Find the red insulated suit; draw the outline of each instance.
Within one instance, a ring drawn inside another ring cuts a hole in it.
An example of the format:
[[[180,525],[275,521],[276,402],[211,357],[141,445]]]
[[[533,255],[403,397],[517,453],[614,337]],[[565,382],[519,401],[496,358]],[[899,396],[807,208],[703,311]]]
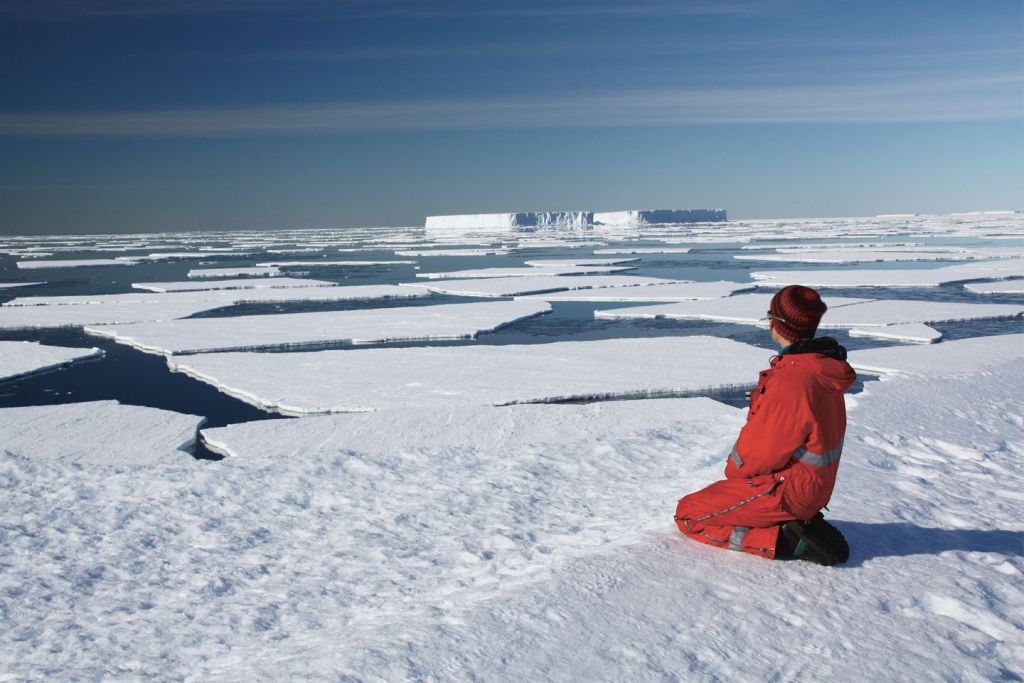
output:
[[[796,342],[770,361],[771,368],[761,372],[756,389],[752,393],[747,420],[727,461],[724,479],[679,500],[675,519],[681,531],[690,538],[717,546],[774,558],[780,524],[794,519],[807,520],[828,503],[834,486],[846,428],[844,393],[857,376],[845,361],[846,351],[834,339],[827,337]]]

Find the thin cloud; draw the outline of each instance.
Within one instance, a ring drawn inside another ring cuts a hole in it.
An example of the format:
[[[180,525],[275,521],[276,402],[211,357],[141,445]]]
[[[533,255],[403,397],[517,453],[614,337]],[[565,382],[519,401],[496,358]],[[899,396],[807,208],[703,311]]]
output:
[[[0,113],[0,136],[204,137],[402,131],[466,130],[628,126],[708,125],[713,124],[938,122],[1021,119],[1024,115],[1019,94],[1023,82],[1019,73],[981,78],[943,79],[862,84],[760,88],[654,90],[567,94],[555,97],[484,98],[394,102],[333,103],[187,109],[140,112],[75,113]]]

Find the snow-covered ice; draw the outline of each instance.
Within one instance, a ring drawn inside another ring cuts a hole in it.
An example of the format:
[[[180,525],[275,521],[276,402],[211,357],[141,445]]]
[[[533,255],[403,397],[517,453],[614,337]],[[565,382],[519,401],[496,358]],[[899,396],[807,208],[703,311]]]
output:
[[[401,283],[401,287],[420,288],[433,292],[457,296],[490,297],[517,296],[538,293],[569,290],[608,287],[626,287],[664,285],[675,282],[674,280],[637,276],[565,276],[543,275],[528,277],[441,280],[427,283]]]
[[[571,259],[542,259],[528,260],[524,261],[524,265],[533,267],[544,268],[568,268],[584,266],[610,266],[636,262],[641,259],[628,257],[613,258],[580,256],[582,257]]]
[[[593,288],[551,292],[521,296],[517,299],[540,299],[548,301],[594,301],[599,302],[622,301],[677,301],[726,297],[735,292],[752,289],[755,285],[748,283],[720,281],[716,282],[683,282],[664,284],[654,284],[643,286]]]
[[[964,280],[1024,277],[1024,259],[1006,259],[995,261],[976,262],[930,269],[865,269],[774,271],[751,272],[751,277],[759,281],[758,287],[778,287],[788,284],[797,283],[813,287],[933,287],[944,283]]]
[[[253,405],[285,414],[307,414],[446,405],[495,405],[599,399],[682,396],[752,385],[768,353],[763,349],[722,338],[695,336],[640,339],[623,339],[526,345],[391,348],[278,354],[224,353],[168,358],[168,365]]]
[[[608,255],[621,254],[685,254],[690,253],[693,249],[686,247],[619,247],[617,248],[595,249],[594,254]]]
[[[136,261],[129,259],[70,259],[66,260],[55,260],[21,261],[17,262],[17,267],[24,270],[33,269],[60,268],[88,267],[107,266],[128,266],[135,265]]]
[[[367,344],[394,341],[463,339],[550,311],[550,306],[543,302],[500,301],[425,306],[209,318],[197,318],[125,325],[111,325],[84,328],[87,333],[112,339],[147,352],[170,355],[277,348],[299,349],[340,343]]]
[[[600,224],[610,225],[680,224],[684,223],[707,222],[723,222],[727,220],[726,210],[721,209],[663,209],[659,210],[633,210],[602,212],[594,212],[593,221]]]
[[[823,299],[829,308],[819,324],[819,329],[836,329],[863,328],[874,326],[1012,317],[1024,314],[1024,305],[1010,304],[982,304],[939,301],[859,299],[827,296]],[[595,311],[595,317],[608,319],[657,318],[711,320],[766,325],[766,313],[773,294],[740,294],[722,299],[691,301],[669,304]]]
[[[862,327],[851,327],[848,331],[851,337],[866,337],[911,342],[934,343],[942,340],[942,334],[937,330],[923,323],[898,323],[880,326]]]
[[[37,342],[21,341],[0,341],[0,382],[20,378],[66,366],[78,361],[95,359],[103,357],[103,351],[97,348],[74,348],[46,345]]]
[[[220,307],[203,301],[193,300],[152,303],[142,305],[135,303],[109,303],[98,305],[22,306],[0,306],[0,329],[10,330],[72,327],[165,320],[186,317],[208,309]]]
[[[963,286],[968,290],[976,293],[985,294],[1020,294],[1024,293],[1024,279],[1017,279],[998,282],[990,282],[968,283]]]
[[[997,258],[1021,258],[1024,254],[1020,248],[1011,248],[997,249],[993,248],[981,249],[926,247],[895,247],[888,249],[879,249],[833,248],[825,250],[798,248],[778,249],[779,253],[769,254],[755,253],[738,254],[733,257],[740,260],[821,263],[849,263],[878,262],[956,260],[970,261]]]
[[[166,282],[155,282],[133,283],[132,288],[158,292],[176,292],[227,289],[249,289],[299,287],[322,287],[337,286],[336,282],[284,277],[269,277],[265,278],[248,278],[227,280]]]
[[[285,267],[289,268],[302,267],[327,267],[350,266],[357,267],[375,265],[406,265],[415,264],[417,261],[409,260],[342,260],[320,259],[319,260],[297,261],[271,261],[259,263],[258,266],[275,267]]]
[[[204,278],[237,277],[244,276],[253,277],[274,276],[278,275],[280,271],[277,267],[267,266],[262,267],[245,267],[223,268],[193,269],[187,273],[187,278],[199,279]]]
[[[594,213],[587,211],[551,211],[547,212],[525,212],[449,215],[427,216],[425,222],[425,228],[428,235],[432,233],[484,228],[495,229],[507,229],[545,227],[584,227],[594,223]]]
[[[0,282],[0,289],[8,289],[22,287],[34,286],[46,284],[44,280],[44,282]]]
[[[1024,361],[1024,334],[1009,334],[963,339],[926,346],[897,346],[853,351],[850,355],[849,362],[856,370],[874,373],[894,373],[904,375],[919,375],[927,377],[944,377],[973,374],[987,375],[988,368],[993,364]]]
[[[54,405],[0,408],[0,448],[9,458],[23,458],[29,461],[45,460],[94,465],[135,466],[194,462],[190,452],[205,418],[142,406],[124,405],[112,400]]]
[[[430,279],[480,279],[545,276],[564,276],[619,272],[633,269],[632,267],[600,266],[581,266],[523,267],[488,268],[443,272],[419,273],[415,277]]]
[[[463,249],[437,249],[415,250],[400,250],[394,251],[395,255],[400,256],[420,257],[429,256],[476,256],[499,255],[506,255],[510,253],[508,249],[498,248],[465,248]]]

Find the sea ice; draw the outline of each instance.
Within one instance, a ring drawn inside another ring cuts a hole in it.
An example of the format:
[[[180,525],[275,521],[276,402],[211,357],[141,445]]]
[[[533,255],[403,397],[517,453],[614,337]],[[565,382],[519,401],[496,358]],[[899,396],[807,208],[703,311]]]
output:
[[[187,277],[196,279],[207,278],[232,277],[248,276],[253,277],[274,276],[279,275],[279,269],[275,267],[262,266],[264,267],[245,267],[223,268],[197,269],[190,270],[187,274]]]
[[[667,279],[636,276],[552,276],[541,276],[505,278],[494,278],[440,281],[425,283],[400,283],[401,287],[422,288],[433,292],[457,296],[490,297],[517,296],[536,293],[605,287],[622,287],[662,285],[675,282]]]
[[[189,451],[205,418],[141,406],[123,405],[115,400],[54,405],[5,408],[0,409],[0,443],[9,456],[22,457],[31,460],[52,460],[94,465],[129,466],[155,465],[163,463],[187,463],[193,461]]]
[[[73,259],[67,260],[27,261],[20,261],[16,264],[19,269],[69,268],[76,267],[117,266],[126,266],[135,265],[137,261],[126,259]]]
[[[898,323],[880,326],[862,327],[851,327],[848,331],[851,337],[863,337],[885,339],[912,342],[935,343],[942,339],[942,333],[923,323]]]
[[[493,278],[528,277],[548,275],[553,276],[562,276],[620,272],[634,269],[630,267],[598,266],[565,266],[563,267],[523,267],[489,268],[444,272],[418,273],[415,277],[430,279],[470,279]]]
[[[933,261],[938,260],[955,261],[986,260],[994,258],[1021,258],[1022,254],[1021,249],[1007,248],[1003,250],[931,247],[909,248],[894,247],[890,249],[850,249],[835,248],[827,250],[815,250],[798,248],[778,249],[779,253],[769,254],[738,254],[733,257],[740,260],[821,263],[894,262],[901,261]]]
[[[617,254],[683,254],[690,253],[693,249],[686,247],[621,247],[617,248],[595,249],[593,254],[606,254],[610,255]]]
[[[300,267],[327,267],[350,266],[391,265],[406,265],[415,264],[417,261],[409,260],[340,260],[318,259],[320,260],[296,261],[271,261],[258,264],[259,266],[274,267],[285,267],[289,268]]]
[[[1009,317],[1014,317],[1024,313],[1024,306],[1011,304],[980,304],[937,301],[880,300],[825,297],[825,303],[830,307],[820,322],[820,329],[843,329],[902,324]],[[712,320],[766,325],[766,313],[773,294],[742,294],[722,299],[683,302],[672,304],[595,311],[595,317],[608,319],[657,318]]]
[[[104,352],[97,348],[72,348],[55,346],[26,341],[0,341],[0,382],[7,381],[67,366],[78,361],[101,358]]]
[[[506,255],[510,253],[508,249],[498,248],[465,248],[463,249],[438,249],[416,250],[400,250],[394,251],[395,255],[402,256],[418,257],[431,256],[476,256],[499,255]]]
[[[329,287],[338,286],[336,282],[284,277],[270,277],[266,278],[238,279],[231,280],[188,282],[155,282],[133,283],[133,288],[157,292],[176,292],[210,290],[275,288],[298,287]]]
[[[727,297],[735,292],[752,289],[754,284],[721,281],[716,282],[681,282],[665,284],[653,284],[645,286],[615,287],[606,287],[553,292],[520,296],[516,299],[539,299],[547,301],[594,301],[599,302],[622,301],[678,301]]]
[[[220,307],[203,301],[175,301],[163,303],[154,303],[143,305],[136,303],[110,303],[98,305],[24,306],[0,305],[0,329],[30,329],[72,327],[164,320],[186,317],[211,308]]]
[[[582,256],[575,259],[550,259],[530,260],[524,261],[524,265],[533,267],[544,268],[568,268],[586,266],[611,266],[637,262],[641,259],[628,257],[612,258],[590,257]]]
[[[758,287],[777,287],[788,284],[797,283],[813,287],[934,287],[944,283],[976,279],[986,279],[1024,277],[1024,259],[1006,259],[997,261],[976,262],[930,269],[863,269],[772,271],[752,272],[751,277],[758,281]]]
[[[697,420],[718,418],[736,422],[735,410],[708,398],[677,398],[601,402],[586,404],[518,404],[506,406],[466,406],[404,409],[313,416],[295,420],[265,420],[206,429],[201,432],[202,442],[213,451],[229,457],[266,458],[274,459],[338,454],[349,451],[364,453],[391,454],[424,450],[469,449],[481,452],[506,453],[530,445],[596,442],[648,433],[652,435],[682,431],[685,425]]]
[[[0,282],[0,289],[8,289],[22,287],[34,286],[46,284],[45,280],[44,282]]]
[[[968,283],[963,286],[968,290],[976,293],[987,294],[1019,294],[1024,293],[1024,279],[1016,279],[999,282],[990,282]]]
[[[603,399],[684,396],[715,390],[745,387],[753,383],[765,362],[766,350],[722,338],[695,336],[640,339],[624,339],[527,345],[428,347],[329,351],[285,354],[223,353],[168,359],[169,366],[254,405],[286,414],[306,414],[376,410],[387,408],[448,405],[494,405]]]
[[[861,350],[851,352],[849,362],[856,370],[873,373],[896,373],[906,375],[920,375],[928,377],[946,377],[980,373],[993,363],[1018,362],[1024,359],[1024,334],[1009,334],[956,340],[928,346],[898,346]]]
[[[479,332],[489,331],[549,311],[551,306],[542,302],[501,301],[408,307],[210,318],[196,318],[127,325],[109,325],[84,329],[87,333],[112,339],[147,352],[169,355],[180,355],[219,351],[236,351],[275,348],[299,349],[341,343],[368,344],[385,342],[474,338]]]
[[[704,209],[670,210],[634,210],[603,212],[594,212],[593,217],[593,223],[608,225],[635,225],[658,224],[675,224],[705,222],[723,222],[727,220],[726,210],[720,209]]]

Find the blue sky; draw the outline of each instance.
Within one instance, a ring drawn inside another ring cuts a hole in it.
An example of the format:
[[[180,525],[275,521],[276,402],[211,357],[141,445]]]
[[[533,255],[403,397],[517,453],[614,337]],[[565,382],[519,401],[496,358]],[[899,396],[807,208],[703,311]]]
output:
[[[591,0],[1,0],[0,21],[0,231],[5,234],[419,224],[427,214],[540,209],[727,208],[731,217],[789,217],[1024,208],[1024,4],[1016,0],[979,2]]]

